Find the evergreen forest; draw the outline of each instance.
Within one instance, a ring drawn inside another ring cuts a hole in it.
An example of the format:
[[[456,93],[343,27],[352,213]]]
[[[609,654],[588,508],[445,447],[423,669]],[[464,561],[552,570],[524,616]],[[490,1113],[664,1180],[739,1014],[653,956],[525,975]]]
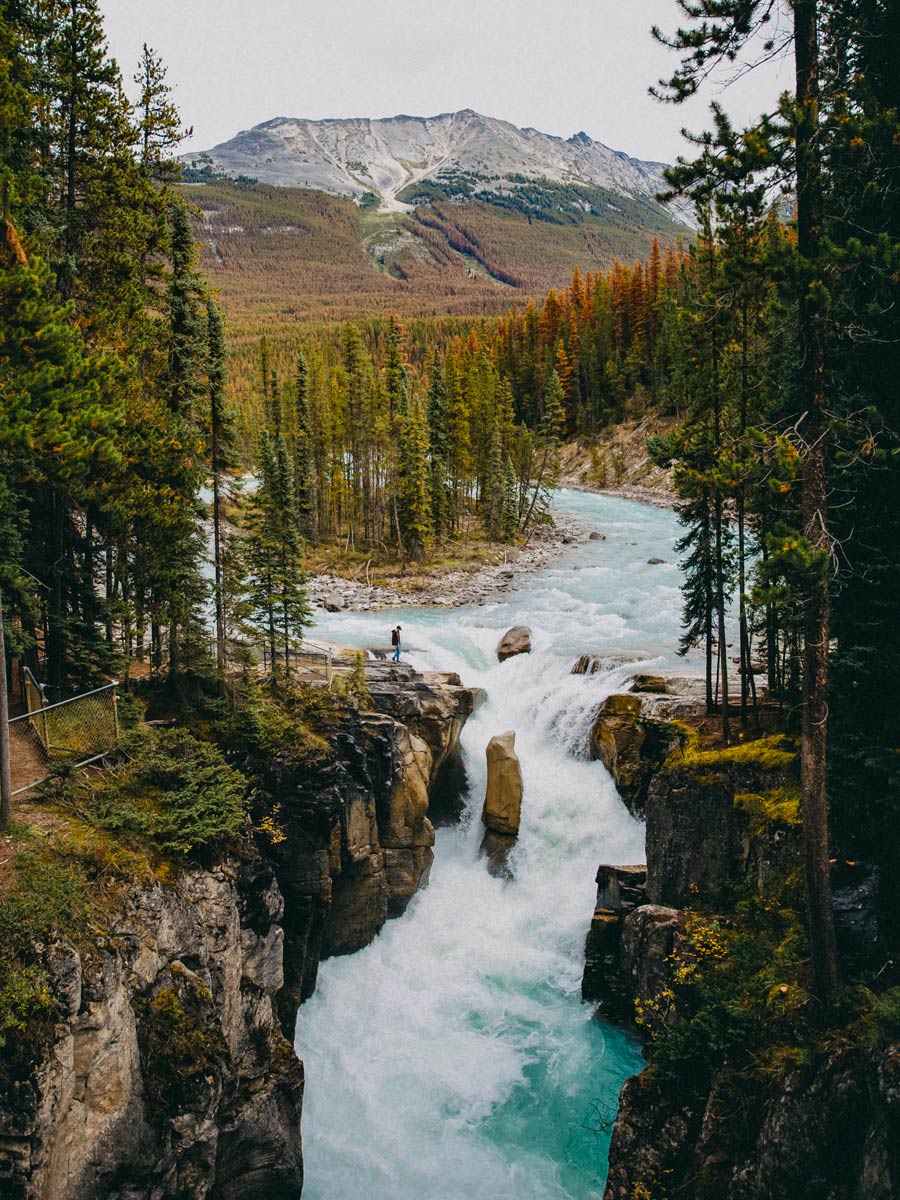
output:
[[[793,819],[802,825],[804,950],[797,972],[807,1026],[843,1028],[883,992],[900,995],[895,964],[875,979],[843,973],[831,914],[831,858],[863,859],[879,867],[886,936],[896,950],[900,919],[900,347],[900,7],[891,0],[677,0],[684,29],[656,31],[679,63],[658,89],[661,102],[677,104],[702,91],[708,71],[754,45],[759,56],[785,53],[796,81],[777,108],[743,129],[716,103],[691,157],[669,168],[670,197],[693,203],[698,233],[649,243],[647,255],[594,270],[572,261],[569,284],[465,312],[361,311],[351,320],[327,320],[320,311],[286,329],[274,321],[229,343],[229,313],[199,257],[196,198],[174,156],[185,135],[162,60],[148,44],[126,77],[106,49],[98,0],[25,0],[0,6],[0,569],[6,661],[26,664],[55,701],[115,678],[147,680],[185,704],[198,690],[234,706],[227,681],[257,658],[286,680],[312,618],[307,591],[309,565],[338,559],[411,571],[449,559],[462,543],[502,554],[550,523],[564,446],[588,456],[624,419],[648,419],[650,459],[671,474],[681,531],[683,653],[699,650],[716,746],[724,751],[765,735],[756,683],[763,676],[801,766]],[[455,197],[438,196],[439,214],[452,225]],[[766,999],[772,1024],[793,1019]]]

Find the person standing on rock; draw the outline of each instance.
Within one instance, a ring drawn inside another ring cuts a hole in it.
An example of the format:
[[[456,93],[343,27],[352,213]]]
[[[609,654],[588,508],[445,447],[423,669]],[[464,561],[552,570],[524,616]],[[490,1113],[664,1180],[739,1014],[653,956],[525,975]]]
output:
[[[392,631],[391,640],[394,648],[393,661],[398,662],[400,661],[401,649],[401,626],[397,625]]]

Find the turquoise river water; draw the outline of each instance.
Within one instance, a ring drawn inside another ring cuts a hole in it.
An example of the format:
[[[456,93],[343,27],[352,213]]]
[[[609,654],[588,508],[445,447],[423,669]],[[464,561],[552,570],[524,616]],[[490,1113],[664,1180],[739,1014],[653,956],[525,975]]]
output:
[[[454,610],[425,608],[325,615],[311,635],[362,646],[387,643],[391,626],[402,623],[408,659],[418,669],[457,670],[466,684],[485,687],[488,700],[464,729],[462,742],[470,782],[469,805],[461,826],[439,830],[429,886],[366,949],[321,965],[317,992],[299,1011],[296,1044],[308,1077],[303,1119],[306,1200],[582,1200],[602,1196],[609,1139],[608,1124],[623,1080],[643,1066],[637,1042],[625,1032],[600,1022],[580,999],[584,941],[593,908],[597,864],[643,862],[644,828],[626,812],[603,765],[584,759],[588,730],[602,697],[622,684],[628,668],[591,676],[572,676],[573,661],[584,652],[615,652],[671,663],[680,619],[679,574],[673,550],[678,525],[670,512],[614,498],[562,491],[556,506],[583,521],[583,538],[550,565],[518,580],[501,601]],[[523,817],[512,882],[493,879],[479,858],[480,814],[486,776],[484,750],[490,736],[513,728],[524,777]],[[517,623],[534,629],[534,653],[497,664],[495,649],[502,632]],[[606,540],[586,540],[595,528]]]

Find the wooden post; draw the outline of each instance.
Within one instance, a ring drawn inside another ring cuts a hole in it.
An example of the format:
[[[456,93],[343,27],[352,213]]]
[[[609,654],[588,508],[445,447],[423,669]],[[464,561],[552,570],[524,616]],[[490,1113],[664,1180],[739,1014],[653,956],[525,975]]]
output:
[[[0,830],[7,830],[12,818],[12,797],[9,728],[9,714],[7,688],[6,663],[2,605],[2,593],[0,593]]]

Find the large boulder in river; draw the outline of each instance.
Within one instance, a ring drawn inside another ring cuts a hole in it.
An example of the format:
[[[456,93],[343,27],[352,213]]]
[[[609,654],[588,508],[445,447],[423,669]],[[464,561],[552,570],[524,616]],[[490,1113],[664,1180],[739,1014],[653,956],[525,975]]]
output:
[[[601,672],[608,672],[626,664],[633,663],[641,660],[644,656],[636,653],[615,652],[611,653],[593,653],[581,655],[572,667],[571,673],[575,675],[591,675]]]
[[[486,750],[488,776],[486,793],[482,815],[482,820],[487,829],[495,833],[516,836],[519,830],[523,787],[520,764],[514,748],[516,732],[508,731],[491,739]]]
[[[498,661],[502,662],[511,657],[532,652],[532,630],[526,626],[516,626],[509,629],[502,637],[497,648]]]

